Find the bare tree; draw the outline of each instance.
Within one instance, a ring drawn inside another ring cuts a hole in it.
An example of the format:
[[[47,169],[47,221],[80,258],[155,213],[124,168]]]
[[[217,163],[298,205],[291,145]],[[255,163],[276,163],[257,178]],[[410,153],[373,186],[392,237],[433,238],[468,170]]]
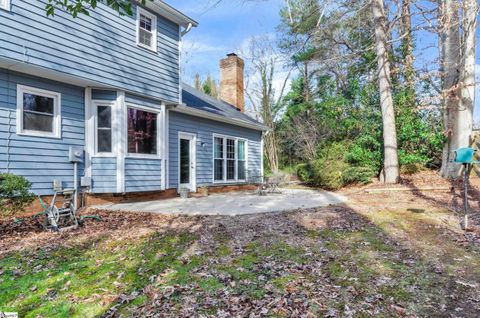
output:
[[[383,0],[372,0],[372,9],[375,27],[375,38],[377,58],[377,65],[381,107],[383,126],[384,154],[384,160],[383,179],[385,183],[394,183],[398,182],[399,176],[399,166],[397,148],[397,141],[395,121],[395,113],[394,113],[390,70],[390,66],[387,49],[387,42],[388,36],[386,30],[386,20]]]
[[[475,46],[476,16],[478,12],[478,5],[476,0],[466,0],[462,2],[451,0],[445,0],[440,8],[441,36],[442,45],[443,85],[444,123],[447,140],[443,153],[441,174],[445,177],[454,178],[459,176],[460,166],[452,162],[454,149],[469,146],[473,125],[473,112],[475,97]],[[462,20],[458,17],[461,9]]]
[[[414,78],[415,72],[413,63],[414,61],[413,43],[412,34],[411,16],[411,12],[410,8],[411,0],[403,0],[401,10],[401,18],[402,44],[402,48],[404,60],[403,63],[405,78],[408,89],[412,92],[415,90],[414,85]]]
[[[462,66],[460,74],[461,84],[461,108],[454,126],[454,131],[458,133],[455,135],[457,147],[468,147],[470,144],[473,125],[473,113],[475,102],[475,64],[476,56],[475,52],[476,46],[476,31],[478,8],[477,0],[463,0],[462,24],[463,34],[463,43]]]
[[[250,45],[250,52],[248,57],[251,68],[248,73],[246,93],[256,115],[269,129],[264,138],[265,155],[269,166],[273,172],[277,172],[279,168],[279,151],[278,138],[276,128],[276,123],[278,116],[282,109],[282,102],[284,95],[285,89],[289,79],[290,71],[284,72],[280,75],[280,57],[267,37],[261,37],[259,38],[252,38]],[[279,87],[275,88],[275,82],[281,83]]]

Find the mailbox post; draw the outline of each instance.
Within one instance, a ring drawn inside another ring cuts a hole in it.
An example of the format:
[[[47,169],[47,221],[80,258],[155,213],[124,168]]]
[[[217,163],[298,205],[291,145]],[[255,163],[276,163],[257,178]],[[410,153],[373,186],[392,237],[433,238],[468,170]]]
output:
[[[455,158],[453,162],[463,165],[464,169],[463,184],[464,182],[464,229],[468,231],[468,207],[469,209],[468,200],[468,182],[469,172],[471,165],[479,163],[479,161],[474,161],[474,155],[477,150],[472,148],[464,147],[466,148],[460,148],[455,151]]]

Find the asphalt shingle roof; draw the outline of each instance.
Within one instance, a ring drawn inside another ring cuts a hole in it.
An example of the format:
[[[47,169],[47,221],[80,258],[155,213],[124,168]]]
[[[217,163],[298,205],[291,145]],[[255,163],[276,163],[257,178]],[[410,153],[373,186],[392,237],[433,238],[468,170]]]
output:
[[[251,117],[240,111],[234,106],[221,100],[212,97],[197,90],[193,87],[187,84],[182,83],[182,100],[185,105],[196,109],[208,112],[225,117],[225,118],[232,119],[255,125],[264,126],[263,124]]]

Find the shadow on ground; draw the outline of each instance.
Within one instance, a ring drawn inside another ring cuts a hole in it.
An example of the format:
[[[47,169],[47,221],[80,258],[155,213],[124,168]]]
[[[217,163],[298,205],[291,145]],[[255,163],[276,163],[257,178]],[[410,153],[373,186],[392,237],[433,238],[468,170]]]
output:
[[[149,317],[155,314],[164,317],[219,317],[260,315],[277,317],[322,316],[448,316],[455,315],[474,317],[479,309],[478,292],[480,261],[477,247],[464,240],[455,223],[457,217],[439,203],[413,193],[404,194],[401,199],[383,194],[367,195],[362,192],[350,197],[349,205],[333,206],[262,215],[193,217],[178,217],[147,214],[100,212],[104,221],[87,220],[85,227],[76,231],[60,234],[29,231],[27,226],[18,231],[2,223],[0,229],[10,229],[2,233],[0,244],[3,252],[0,261],[0,308],[19,312],[22,317],[46,316],[51,317]]]

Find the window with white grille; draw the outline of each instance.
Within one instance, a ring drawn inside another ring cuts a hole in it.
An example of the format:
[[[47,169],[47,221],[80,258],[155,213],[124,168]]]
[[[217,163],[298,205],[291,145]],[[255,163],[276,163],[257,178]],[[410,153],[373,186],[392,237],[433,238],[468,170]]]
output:
[[[0,0],[0,9],[9,10],[10,10],[10,0]]]
[[[247,178],[247,141],[239,138],[214,134],[213,140],[214,144],[213,158],[214,164],[214,182],[234,182],[245,181]]]
[[[143,9],[138,6],[137,15],[137,45],[155,51],[157,50],[157,39],[156,41],[157,33],[157,25],[156,16]]]

